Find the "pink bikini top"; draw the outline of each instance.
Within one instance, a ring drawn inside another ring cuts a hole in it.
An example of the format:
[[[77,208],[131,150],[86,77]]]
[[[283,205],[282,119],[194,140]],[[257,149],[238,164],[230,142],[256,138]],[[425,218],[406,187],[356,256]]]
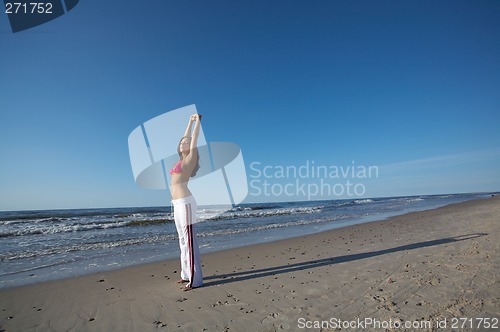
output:
[[[170,175],[174,174],[175,173],[182,173],[182,166],[181,164],[182,160],[179,160],[170,170]]]

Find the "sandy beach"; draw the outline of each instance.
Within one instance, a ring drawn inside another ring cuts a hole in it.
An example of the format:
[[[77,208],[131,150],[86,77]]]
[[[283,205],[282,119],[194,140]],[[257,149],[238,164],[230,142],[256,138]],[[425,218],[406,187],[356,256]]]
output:
[[[205,287],[183,293],[178,284],[180,265],[178,259],[68,279],[0,290],[0,331],[303,331],[333,331],[340,327],[344,330],[389,330],[395,326],[403,330],[418,330],[410,324],[420,324],[419,331],[450,330],[485,330],[487,323],[500,328],[499,242],[500,232],[500,199],[496,197],[451,205],[428,211],[412,213],[382,221],[358,225],[312,235],[202,255]]]

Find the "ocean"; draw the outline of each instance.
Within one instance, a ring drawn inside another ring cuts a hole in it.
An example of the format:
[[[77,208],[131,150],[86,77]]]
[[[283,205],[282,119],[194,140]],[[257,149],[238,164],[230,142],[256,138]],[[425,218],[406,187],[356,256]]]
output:
[[[150,262],[156,262],[179,256],[178,240],[170,206],[158,207],[23,211],[10,211],[0,212],[0,288],[11,287],[76,276]],[[454,203],[489,197],[486,193],[438,195],[344,200],[244,204],[224,212],[215,207],[198,207],[197,235],[201,254],[237,247],[305,235],[361,223],[385,219],[389,217],[415,211],[429,210]]]

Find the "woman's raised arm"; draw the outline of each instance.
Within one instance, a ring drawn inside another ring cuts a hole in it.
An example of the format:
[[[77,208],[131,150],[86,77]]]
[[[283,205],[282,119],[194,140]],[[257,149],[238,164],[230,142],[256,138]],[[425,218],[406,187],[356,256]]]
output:
[[[197,148],[197,141],[199,134],[200,129],[201,115],[197,114],[195,114],[190,117],[190,120],[191,122],[194,117],[195,124],[192,135],[190,145],[190,150],[192,151]]]
[[[183,137],[191,137],[191,130],[192,124],[195,120],[195,119],[192,114],[189,119],[188,124]]]

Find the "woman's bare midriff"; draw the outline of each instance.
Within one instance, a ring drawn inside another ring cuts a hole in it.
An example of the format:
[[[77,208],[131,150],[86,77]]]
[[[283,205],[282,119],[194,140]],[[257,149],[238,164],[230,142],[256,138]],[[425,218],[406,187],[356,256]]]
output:
[[[184,176],[181,174],[173,174],[171,179],[171,183],[170,187],[172,196],[172,199],[178,199],[186,197],[193,195],[187,187],[189,176],[188,179],[184,179]]]

